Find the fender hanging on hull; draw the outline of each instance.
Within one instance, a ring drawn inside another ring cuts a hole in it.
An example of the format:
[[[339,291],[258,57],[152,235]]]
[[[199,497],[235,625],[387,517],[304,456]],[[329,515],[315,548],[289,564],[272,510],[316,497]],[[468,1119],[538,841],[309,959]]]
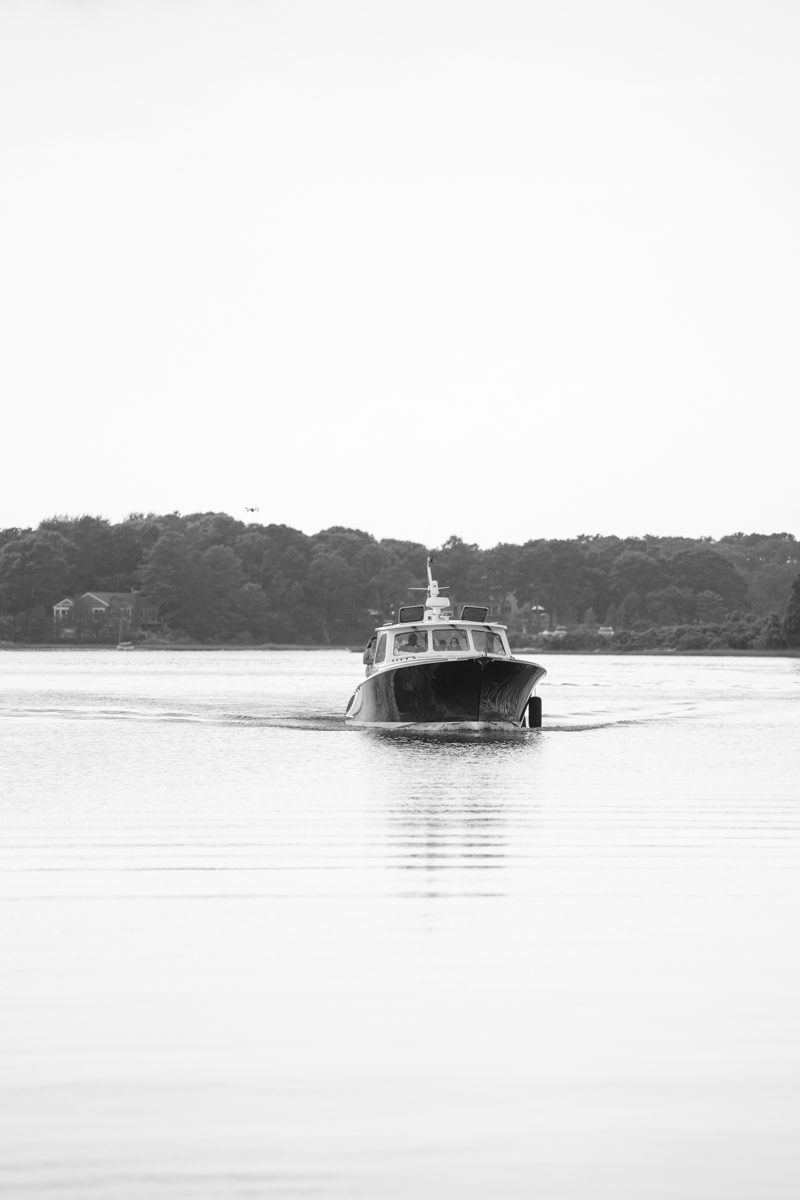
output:
[[[379,672],[367,678],[350,699],[344,719],[358,723],[505,722],[520,724],[533,688],[546,671],[535,663],[482,657],[455,661],[414,663]]]

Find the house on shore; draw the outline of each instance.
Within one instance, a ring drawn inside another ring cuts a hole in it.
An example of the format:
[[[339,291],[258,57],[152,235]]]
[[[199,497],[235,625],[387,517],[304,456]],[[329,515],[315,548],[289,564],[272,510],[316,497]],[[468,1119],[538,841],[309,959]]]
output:
[[[492,591],[488,603],[489,619],[506,626],[510,634],[527,636],[536,634],[548,627],[549,617],[544,608],[530,600],[519,602],[513,593],[509,592]],[[457,615],[464,603],[476,603],[472,598],[462,599],[454,596],[453,589],[448,592],[453,611]]]
[[[130,635],[144,629],[157,627],[159,623],[157,607],[143,600],[140,591],[126,592],[87,592],[78,597],[65,598],[53,606],[54,635],[57,640],[78,642],[85,641],[111,643],[128,639]]]
[[[549,618],[545,609],[529,600],[519,603],[513,593],[495,593],[491,596],[489,613],[490,619],[506,625],[510,633],[529,635],[536,634],[547,627]]]

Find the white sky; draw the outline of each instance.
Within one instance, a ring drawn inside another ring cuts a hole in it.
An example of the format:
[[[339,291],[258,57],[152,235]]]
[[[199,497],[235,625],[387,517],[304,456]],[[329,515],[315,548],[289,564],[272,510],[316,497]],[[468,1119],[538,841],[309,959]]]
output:
[[[584,532],[713,534],[800,529],[797,517],[800,406],[800,4],[582,0],[342,2],[227,0],[223,3],[6,0],[0,7],[0,525],[35,523],[54,512],[94,512],[117,520],[131,510],[220,510],[313,531],[335,523],[436,544],[453,532],[483,545]]]

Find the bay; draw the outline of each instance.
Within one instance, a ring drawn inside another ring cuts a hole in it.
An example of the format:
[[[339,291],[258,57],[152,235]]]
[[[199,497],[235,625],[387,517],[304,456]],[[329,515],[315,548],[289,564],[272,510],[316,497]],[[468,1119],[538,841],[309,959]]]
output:
[[[800,720],[800,659],[544,656],[544,729],[497,741],[416,738],[343,728],[343,708],[362,671],[359,655],[343,652],[84,652],[55,650],[0,654],[0,1192],[35,1198],[442,1197],[795,1197],[800,1187]]]

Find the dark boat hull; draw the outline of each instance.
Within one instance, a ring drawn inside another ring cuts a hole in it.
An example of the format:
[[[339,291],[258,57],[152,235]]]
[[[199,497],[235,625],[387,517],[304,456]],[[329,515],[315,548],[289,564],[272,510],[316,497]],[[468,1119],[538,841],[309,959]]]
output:
[[[345,719],[359,724],[457,722],[506,722],[517,725],[522,722],[528,700],[535,685],[545,673],[545,669],[533,663],[485,657],[435,662],[428,661],[401,665],[369,676],[358,688],[348,704]]]

